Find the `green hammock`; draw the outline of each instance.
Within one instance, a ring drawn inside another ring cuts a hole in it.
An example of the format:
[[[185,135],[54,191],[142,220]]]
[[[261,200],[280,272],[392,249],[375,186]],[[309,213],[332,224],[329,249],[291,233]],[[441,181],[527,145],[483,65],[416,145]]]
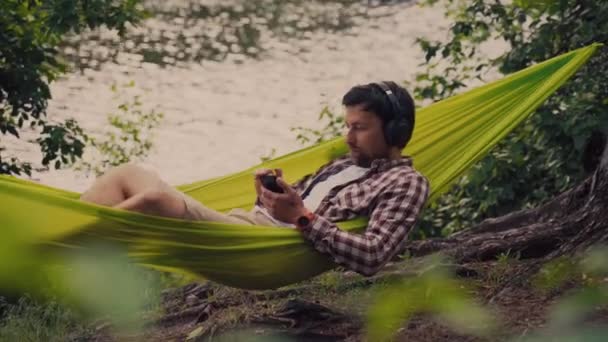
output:
[[[304,280],[319,274],[335,266],[327,257],[318,253],[294,230],[285,228],[232,225],[209,222],[192,222],[144,215],[90,204],[78,200],[79,194],[50,187],[8,176],[0,176],[0,228],[3,240],[0,244],[0,261],[10,248],[15,253],[28,246],[41,244],[64,250],[83,248],[85,241],[105,241],[125,243],[133,260],[144,265],[166,270],[187,272],[234,287],[254,289],[274,288]],[[481,158],[501,139],[526,118],[584,64],[600,44],[595,44],[559,56],[516,73],[497,81],[439,102],[419,110],[413,139],[403,152],[414,158],[416,168],[429,178],[431,185],[431,201],[443,192],[473,164]],[[222,211],[237,207],[250,208],[255,199],[252,181],[253,170],[260,168],[282,168],[287,181],[292,182],[316,169],[334,158],[348,153],[342,137],[295,152],[228,176],[177,187],[210,207]],[[344,230],[361,231],[366,225],[366,220],[360,219],[338,224]],[[0,278],[7,275],[0,268]]]

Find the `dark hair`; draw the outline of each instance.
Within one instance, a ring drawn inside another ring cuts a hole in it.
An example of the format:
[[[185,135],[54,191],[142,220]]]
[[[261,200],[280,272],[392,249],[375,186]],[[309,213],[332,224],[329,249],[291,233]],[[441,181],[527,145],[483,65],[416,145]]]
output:
[[[401,148],[405,147],[411,138],[415,123],[415,107],[413,99],[406,89],[391,81],[385,81],[384,83],[393,93],[398,103],[399,108],[395,109],[389,97],[379,84],[375,83],[371,83],[364,85],[357,85],[352,88],[343,96],[342,103],[345,106],[351,106],[362,105],[364,110],[371,112],[379,116],[385,128],[389,122],[396,120],[405,120],[407,123],[407,129],[398,132],[399,136],[397,140],[399,142],[397,146]],[[402,111],[398,114],[396,110]],[[385,129],[385,139],[387,133]]]

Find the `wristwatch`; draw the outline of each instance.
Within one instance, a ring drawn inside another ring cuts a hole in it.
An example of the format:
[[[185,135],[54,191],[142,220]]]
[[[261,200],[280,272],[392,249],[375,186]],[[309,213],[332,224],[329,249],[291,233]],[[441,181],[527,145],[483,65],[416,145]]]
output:
[[[304,228],[309,226],[314,219],[316,215],[312,212],[308,210],[307,209],[305,214],[297,218],[296,222],[296,226],[299,228]]]

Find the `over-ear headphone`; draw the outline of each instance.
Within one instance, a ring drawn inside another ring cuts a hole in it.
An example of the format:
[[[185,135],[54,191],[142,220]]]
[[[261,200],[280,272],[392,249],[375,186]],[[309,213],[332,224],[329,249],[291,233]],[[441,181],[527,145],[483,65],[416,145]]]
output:
[[[391,120],[387,121],[383,128],[384,132],[384,136],[387,144],[391,146],[404,146],[409,140],[411,136],[412,124],[406,116],[395,95],[388,85],[384,82],[373,83],[381,88],[389,100],[391,104],[393,116]]]

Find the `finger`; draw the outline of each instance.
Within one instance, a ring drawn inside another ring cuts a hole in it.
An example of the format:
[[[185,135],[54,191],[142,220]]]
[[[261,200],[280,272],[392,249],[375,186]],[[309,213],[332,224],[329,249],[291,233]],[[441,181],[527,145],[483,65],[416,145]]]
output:
[[[262,188],[261,187],[259,197],[260,201],[264,207],[268,208],[270,204],[271,200],[268,197],[268,192],[266,189]]]
[[[261,183],[260,178],[256,176],[256,178],[254,180],[254,186],[257,196],[260,197],[261,193],[262,184]]]
[[[287,183],[281,178],[277,178],[277,183],[284,191],[287,195],[291,196],[294,194],[296,194],[295,190]]]
[[[267,189],[263,187],[262,188],[261,190],[263,195],[268,201],[275,201],[279,200],[282,194],[276,193]]]
[[[257,178],[261,177],[263,175],[272,174],[273,172],[272,170],[263,168],[261,169],[259,169],[255,170],[254,175]]]
[[[296,204],[303,201],[302,200],[302,199],[295,189],[285,182],[283,179],[277,178],[277,183],[284,191],[284,192],[281,196],[280,200],[283,200],[288,202],[292,204]]]
[[[282,178],[283,177],[283,173],[282,169],[278,168],[277,168],[275,169],[274,170],[275,174],[278,178]]]
[[[261,200],[263,201],[264,205],[268,207],[270,205],[271,205],[274,200],[274,194],[273,192],[266,189],[267,188],[262,187],[260,191],[261,191]]]

